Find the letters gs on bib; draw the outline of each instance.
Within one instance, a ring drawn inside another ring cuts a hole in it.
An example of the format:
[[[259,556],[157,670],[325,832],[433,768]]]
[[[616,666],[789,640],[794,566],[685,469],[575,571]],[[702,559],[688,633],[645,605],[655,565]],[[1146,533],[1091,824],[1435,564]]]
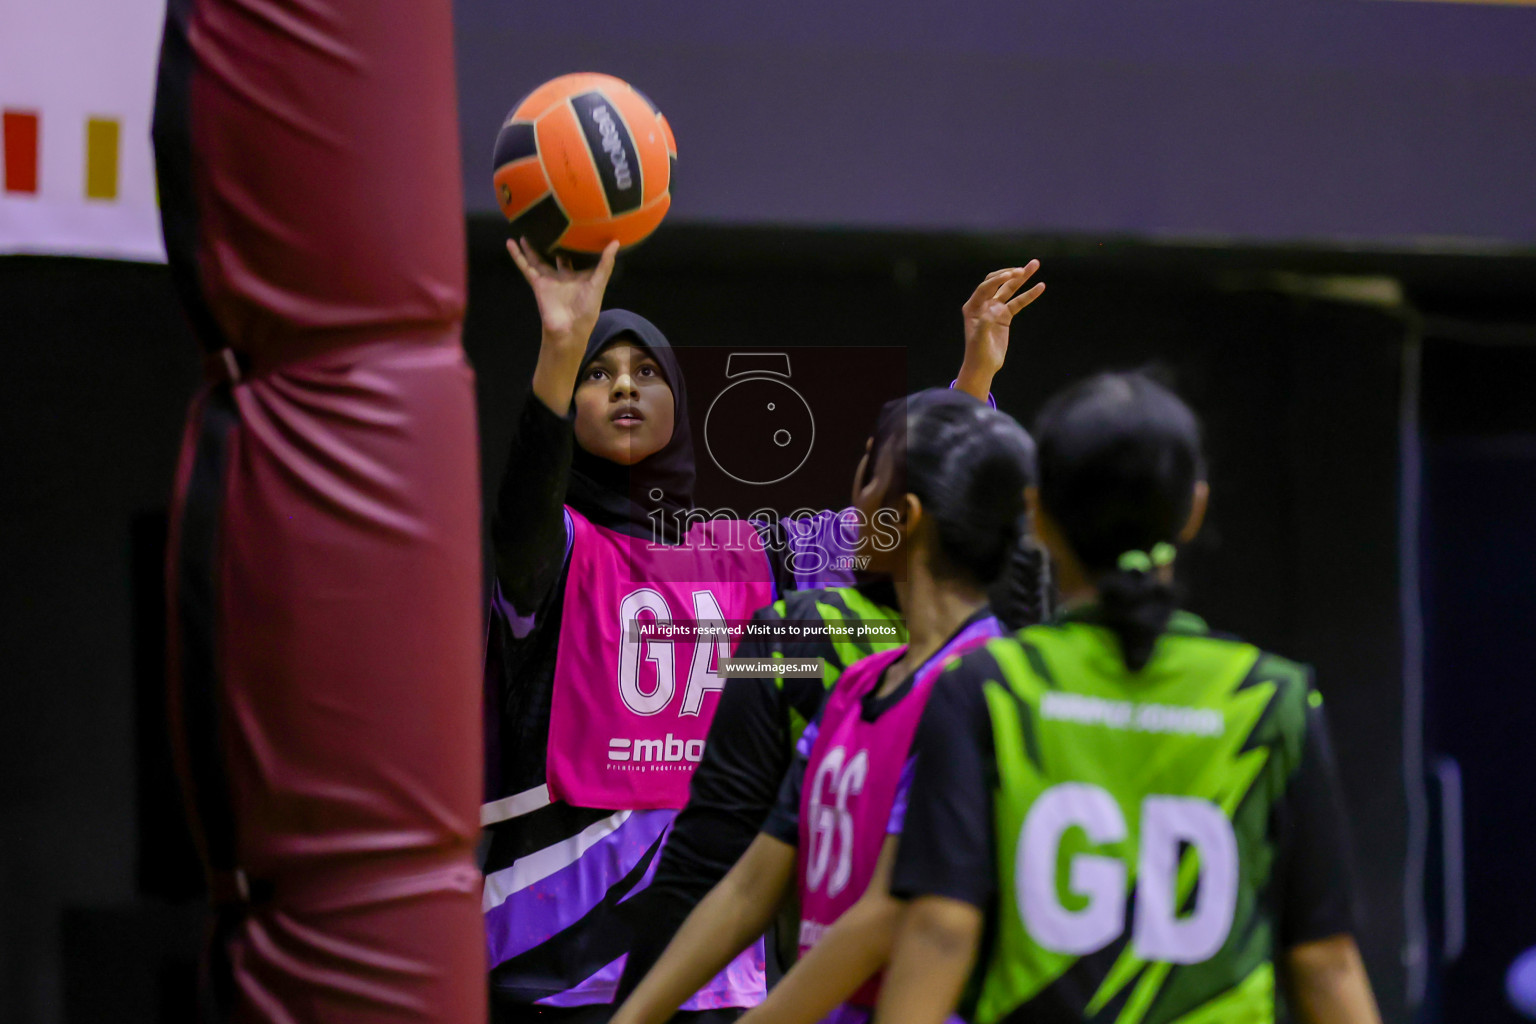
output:
[[[1234,831],[1226,814],[1215,804],[1199,798],[1153,795],[1141,802],[1132,950],[1140,960],[1196,964],[1214,956],[1226,942],[1233,923],[1239,884],[1238,846]],[[1112,944],[1124,931],[1128,868],[1123,859],[1108,853],[1077,853],[1070,861],[1068,889],[1088,902],[1079,911],[1066,908],[1057,891],[1057,868],[1063,839],[1069,830],[1081,830],[1095,847],[1123,843],[1128,837],[1127,823],[1115,798],[1103,788],[1083,783],[1065,783],[1050,788],[1034,801],[1023,824],[1015,856],[1015,891],[1022,920],[1031,939],[1047,951],[1078,956],[1088,955]],[[1188,915],[1179,915],[1179,903],[1194,886],[1179,887],[1181,849],[1190,847],[1199,864],[1196,906]]]
[[[820,762],[810,784],[809,806],[810,818],[810,849],[807,854],[806,888],[814,893],[825,883],[827,897],[835,897],[847,886],[852,876],[855,822],[848,802],[861,793],[868,778],[868,750],[860,749],[850,758],[845,747],[839,746],[832,749]]]

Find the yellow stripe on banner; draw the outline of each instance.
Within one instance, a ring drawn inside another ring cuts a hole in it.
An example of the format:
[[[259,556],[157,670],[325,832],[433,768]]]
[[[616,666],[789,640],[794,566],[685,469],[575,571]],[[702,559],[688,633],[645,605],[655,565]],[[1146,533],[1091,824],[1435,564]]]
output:
[[[85,194],[88,199],[116,200],[118,192],[119,123],[116,119],[101,118],[91,118],[87,120],[86,156],[86,175]]]

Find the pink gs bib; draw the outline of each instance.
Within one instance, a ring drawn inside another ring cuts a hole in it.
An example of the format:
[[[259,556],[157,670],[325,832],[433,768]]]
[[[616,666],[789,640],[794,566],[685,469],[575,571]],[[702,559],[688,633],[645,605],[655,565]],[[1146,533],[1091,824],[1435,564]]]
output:
[[[910,692],[871,722],[863,719],[863,699],[878,688],[883,672],[905,654],[907,647],[880,652],[847,667],[827,699],[807,765],[801,796],[800,845],[801,956],[864,892],[873,877],[918,723],[933,687],[947,661],[1002,634],[996,619],[989,616],[968,625],[917,670]],[[878,975],[865,984],[848,1002],[874,1008],[881,980]]]
[[[642,623],[744,621],[774,598],[771,570],[758,529],[744,519],[695,523],[682,545],[662,545],[599,527],[568,507],[573,533],[554,680],[547,762],[549,796],[576,806],[622,810],[684,807],[693,766],[700,760],[723,680],[717,673],[718,659],[731,656],[737,641],[732,638],[637,639],[632,628]]]

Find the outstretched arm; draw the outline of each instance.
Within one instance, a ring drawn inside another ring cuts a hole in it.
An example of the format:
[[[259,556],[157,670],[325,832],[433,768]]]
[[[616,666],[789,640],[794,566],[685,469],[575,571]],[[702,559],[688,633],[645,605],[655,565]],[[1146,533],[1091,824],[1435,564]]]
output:
[[[693,911],[657,963],[613,1017],[611,1024],[662,1024],[676,1013],[679,1007],[766,930],[793,877],[796,863],[796,848],[765,834],[759,834],[738,863]]]
[[[987,402],[994,376],[1002,368],[1008,352],[1010,327],[1013,317],[1043,293],[1046,284],[1038,283],[1024,292],[1018,292],[1040,267],[1039,260],[1032,260],[1025,266],[994,271],[985,278],[962,308],[965,343],[964,358],[955,386],[983,402]]]
[[[765,1001],[742,1018],[741,1024],[814,1024],[851,996],[885,965],[890,955],[905,905],[889,894],[889,884],[899,839],[889,835],[884,843],[874,877],[860,899],[830,927],[824,935],[769,993]]]
[[[951,386],[995,407],[990,395],[992,381],[1004,363],[1008,349],[1010,324],[1014,315],[1041,295],[1046,287],[1042,282],[1019,294],[1015,294],[1039,268],[1039,260],[1032,260],[1026,266],[995,271],[987,276],[962,308],[966,351],[959,374]],[[781,530],[787,537],[787,561],[781,561],[777,574],[796,589],[852,585],[856,578],[854,571],[844,568],[846,556],[855,554],[856,534],[843,519],[846,509],[806,519],[783,520]],[[856,477],[863,479],[862,463]]]
[[[780,689],[768,678],[730,679],[721,694],[702,757],[691,776],[689,801],[674,822],[660,855],[660,863],[650,887],[628,903],[644,921],[628,954],[617,997],[624,1000],[655,963],[686,918],[750,847],[773,806],[792,754]],[[744,640],[735,655],[740,658],[770,658],[776,645],[756,638]],[[779,617],[771,606],[756,613],[754,622],[774,622]]]
[[[526,402],[507,460],[489,529],[500,587],[519,616],[535,615],[558,577],[566,553],[562,511],[575,439],[567,415],[585,348],[601,307],[603,293],[613,267],[616,245],[606,250],[597,268],[577,272],[563,265],[551,267],[526,245],[508,241],[508,249],[538,300],[542,325],[540,353],[533,380],[532,394],[538,401]]]
[[[873,1024],[941,1024],[958,1004],[976,957],[983,926],[983,912],[973,904],[947,897],[930,895],[914,899],[903,916]]]
[[[984,909],[995,903],[997,870],[991,806],[994,789],[991,721],[983,690],[995,667],[984,654],[980,660],[964,659],[933,692],[922,718],[914,744],[918,756],[902,827],[902,839],[892,873],[891,888],[898,897],[909,897],[881,993],[875,1021],[908,1024],[940,1024],[959,1002],[977,954],[983,929]]]

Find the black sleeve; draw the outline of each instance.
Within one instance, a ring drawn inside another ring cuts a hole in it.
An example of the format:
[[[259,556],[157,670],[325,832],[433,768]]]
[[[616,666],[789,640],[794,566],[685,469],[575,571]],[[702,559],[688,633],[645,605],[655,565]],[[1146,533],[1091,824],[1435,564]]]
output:
[[[530,391],[524,403],[490,524],[497,576],[503,593],[520,615],[531,615],[537,612],[559,576],[564,561],[566,540],[563,511],[573,452],[574,436],[571,419],[557,415]]]
[[[742,678],[729,681],[723,691],[708,735],[704,753],[692,776],[689,803],[679,814],[662,851],[655,878],[645,893],[628,903],[638,923],[617,998],[621,1000],[643,978],[696,904],[719,882],[750,845],[774,802],[790,756],[787,715],[773,679]],[[739,646],[736,656],[767,658],[773,651],[748,640]]]
[[[952,671],[953,676],[934,688],[917,731],[915,747],[918,751],[891,887],[892,894],[904,898],[938,894],[986,909],[993,898],[997,874],[993,836],[992,799],[995,783],[992,731],[982,688],[990,655],[978,651]]]
[[[1357,931],[1352,858],[1337,771],[1321,706],[1309,707],[1304,743],[1299,763],[1274,811],[1274,833],[1278,839],[1277,887],[1280,943],[1282,947]]]
[[[657,878],[693,880],[701,897],[734,863],[751,842],[774,805],[790,758],[786,720],[773,679],[747,678],[727,682],[709,732],[703,756],[691,779],[689,803],[677,817]]]
[[[762,824],[761,831],[791,846],[798,846],[801,799],[809,758],[809,753],[820,726],[820,714],[805,731],[779,787],[776,801]]]

